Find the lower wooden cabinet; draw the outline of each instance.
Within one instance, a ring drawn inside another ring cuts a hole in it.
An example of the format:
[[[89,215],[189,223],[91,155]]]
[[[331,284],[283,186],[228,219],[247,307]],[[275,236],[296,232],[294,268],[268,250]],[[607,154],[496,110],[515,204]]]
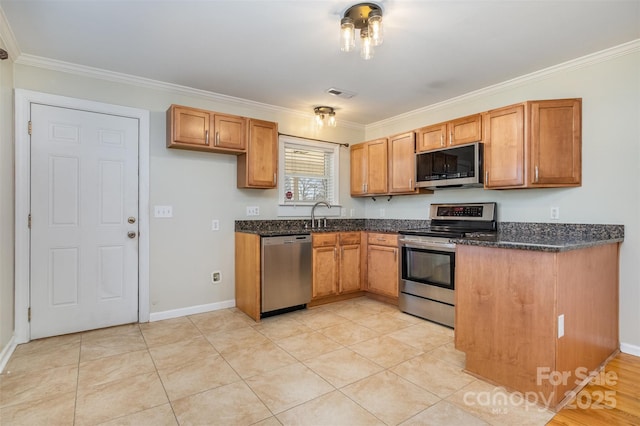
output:
[[[491,382],[524,393],[536,394],[539,401],[553,408],[581,382],[580,372],[587,373],[595,370],[619,349],[618,326],[618,244],[607,244],[580,249],[558,252],[550,252],[457,245],[456,250],[456,290],[455,347],[466,353],[466,370]],[[553,380],[561,376],[564,380]]]
[[[398,297],[400,255],[398,245],[398,236],[394,234],[376,233],[369,233],[367,241],[367,291],[391,298],[397,299]]]
[[[343,232],[341,233],[312,233],[313,246],[312,297],[314,299],[360,291],[362,278],[361,271],[361,255],[360,232]]]

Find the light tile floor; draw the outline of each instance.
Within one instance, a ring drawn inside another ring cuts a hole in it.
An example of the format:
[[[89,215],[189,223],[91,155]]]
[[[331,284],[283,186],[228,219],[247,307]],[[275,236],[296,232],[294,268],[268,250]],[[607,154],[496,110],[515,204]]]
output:
[[[128,325],[34,341],[18,347],[0,377],[0,425],[22,425],[284,425],[544,425],[555,414],[464,373],[464,354],[454,349],[452,330],[402,313],[395,307],[363,297],[269,318],[257,324],[235,308],[151,323]]]

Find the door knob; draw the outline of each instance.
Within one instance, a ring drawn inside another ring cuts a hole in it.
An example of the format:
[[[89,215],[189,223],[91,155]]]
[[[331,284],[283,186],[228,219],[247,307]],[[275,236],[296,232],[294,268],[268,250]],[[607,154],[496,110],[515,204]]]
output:
[[[135,238],[136,236],[136,232],[134,231],[129,231],[127,234],[127,236],[131,239]]]
[[[134,217],[129,217],[128,219],[128,223],[133,224],[136,222],[136,218]]]

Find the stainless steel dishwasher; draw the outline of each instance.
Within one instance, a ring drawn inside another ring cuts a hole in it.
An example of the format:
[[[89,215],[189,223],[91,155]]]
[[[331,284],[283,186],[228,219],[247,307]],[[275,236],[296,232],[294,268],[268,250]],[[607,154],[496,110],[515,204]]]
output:
[[[261,294],[262,298],[261,311],[262,317],[304,307],[311,299],[312,240],[310,235],[292,235],[287,236],[263,237],[261,254],[262,274],[261,278],[262,284]]]

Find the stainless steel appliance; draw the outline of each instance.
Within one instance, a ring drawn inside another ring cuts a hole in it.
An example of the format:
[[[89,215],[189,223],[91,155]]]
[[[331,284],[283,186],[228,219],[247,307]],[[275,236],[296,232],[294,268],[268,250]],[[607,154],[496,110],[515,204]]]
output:
[[[497,204],[492,202],[486,203],[431,204],[429,217],[431,221],[429,228],[404,230],[400,231],[401,237],[399,241],[401,249],[401,275],[399,301],[399,307],[404,312],[453,328],[455,313],[455,244],[452,240],[471,236],[492,236],[496,234],[497,216]]]
[[[311,299],[312,288],[311,287],[312,247],[310,235],[293,235],[287,236],[263,237],[261,255],[262,274],[261,305],[261,316],[267,316],[305,307]]]
[[[434,189],[450,187],[474,187],[483,185],[483,143],[472,143],[471,144],[449,147],[416,154],[416,186]]]

